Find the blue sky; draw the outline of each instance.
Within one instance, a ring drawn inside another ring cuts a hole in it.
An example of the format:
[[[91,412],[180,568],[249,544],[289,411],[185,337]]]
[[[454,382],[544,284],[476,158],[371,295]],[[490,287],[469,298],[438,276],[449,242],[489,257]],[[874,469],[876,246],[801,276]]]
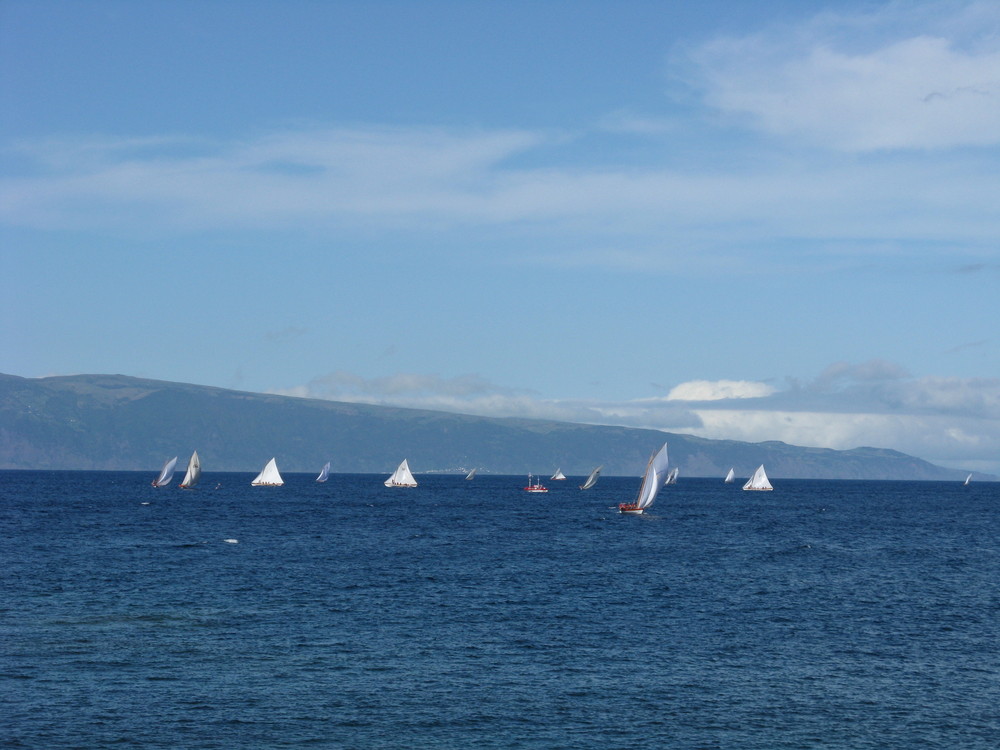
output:
[[[894,448],[949,466],[1000,474],[1000,8],[992,2],[109,2],[5,2],[0,5],[0,231],[5,275],[0,371],[23,376],[106,372],[278,393],[462,411],[653,427],[711,437],[847,448],[865,445]]]

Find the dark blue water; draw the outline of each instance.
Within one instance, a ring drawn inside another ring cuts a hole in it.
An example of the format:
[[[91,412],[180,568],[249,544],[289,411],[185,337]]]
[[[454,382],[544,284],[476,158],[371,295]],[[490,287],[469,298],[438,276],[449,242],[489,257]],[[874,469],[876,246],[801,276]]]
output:
[[[594,490],[579,492],[576,477],[540,497],[521,492],[526,478],[420,476],[418,489],[387,489],[381,476],[339,475],[318,486],[311,475],[288,475],[282,488],[250,488],[251,474],[206,474],[198,490],[151,489],[151,477],[140,473],[0,472],[0,741],[7,747],[54,748],[779,748],[997,748],[1000,733],[1000,486],[988,484],[776,481],[773,493],[749,493],[717,480],[684,479],[663,491],[650,517],[620,517],[611,507],[634,496],[639,480],[602,477]]]

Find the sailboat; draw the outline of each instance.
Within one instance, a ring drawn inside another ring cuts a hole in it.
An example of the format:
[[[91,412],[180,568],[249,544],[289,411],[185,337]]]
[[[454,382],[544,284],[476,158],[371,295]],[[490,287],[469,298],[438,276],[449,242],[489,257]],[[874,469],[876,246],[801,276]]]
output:
[[[972,474],[970,472],[966,478],[963,484],[964,485],[969,485],[970,482],[972,478]]]
[[[183,489],[190,489],[196,486],[199,481],[201,474],[201,467],[199,458],[196,449],[190,458],[185,475],[179,487]]]
[[[664,484],[676,484],[679,473],[679,468],[675,467],[668,474]]]
[[[601,465],[594,469],[588,477],[584,484],[580,485],[579,489],[584,490],[592,488],[596,483],[603,465]]]
[[[163,487],[168,485],[172,480],[178,458],[179,457],[175,457],[166,461],[163,466],[157,478],[152,483],[152,487]]]
[[[466,476],[465,478],[466,480],[470,480],[474,478],[477,472],[477,468],[473,468]]]
[[[417,487],[417,483],[409,468],[407,459],[404,459],[394,472],[384,483],[386,487]]]
[[[330,466],[330,462],[328,462],[322,467],[321,471],[315,481],[321,483],[326,482],[328,478],[329,474]]]
[[[280,486],[284,484],[277,467],[275,458],[272,457],[267,463],[263,469],[252,482],[252,486]]]
[[[751,478],[743,485],[743,490],[773,490],[766,474],[762,463],[756,470]]]
[[[667,445],[666,443],[657,451],[652,454],[647,465],[636,501],[632,503],[621,503],[618,507],[620,513],[627,514],[641,514],[653,504],[659,490],[663,485],[667,476],[668,458]]]
[[[547,493],[548,489],[543,486],[537,478],[533,484],[532,481],[532,476],[529,472],[528,479],[528,485],[524,487],[524,491],[535,493]]]
[[[555,473],[555,474],[550,477],[550,480],[566,480],[567,478],[562,472],[560,467]]]
[[[733,483],[735,478],[734,468],[731,468],[725,478],[723,483]]]

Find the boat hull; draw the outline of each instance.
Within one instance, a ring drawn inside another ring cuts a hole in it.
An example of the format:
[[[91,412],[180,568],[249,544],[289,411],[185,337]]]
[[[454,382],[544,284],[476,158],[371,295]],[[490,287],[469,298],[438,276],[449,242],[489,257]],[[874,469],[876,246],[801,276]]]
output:
[[[639,508],[633,505],[620,504],[618,509],[621,514],[640,515],[644,513],[644,508]]]

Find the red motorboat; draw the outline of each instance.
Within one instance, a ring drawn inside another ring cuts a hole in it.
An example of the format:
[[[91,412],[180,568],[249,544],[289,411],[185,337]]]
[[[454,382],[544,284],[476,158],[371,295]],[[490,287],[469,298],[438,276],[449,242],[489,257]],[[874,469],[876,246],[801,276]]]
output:
[[[539,480],[535,480],[532,484],[532,475],[528,474],[528,485],[522,489],[527,492],[540,493],[547,493],[548,489],[541,484]]]

